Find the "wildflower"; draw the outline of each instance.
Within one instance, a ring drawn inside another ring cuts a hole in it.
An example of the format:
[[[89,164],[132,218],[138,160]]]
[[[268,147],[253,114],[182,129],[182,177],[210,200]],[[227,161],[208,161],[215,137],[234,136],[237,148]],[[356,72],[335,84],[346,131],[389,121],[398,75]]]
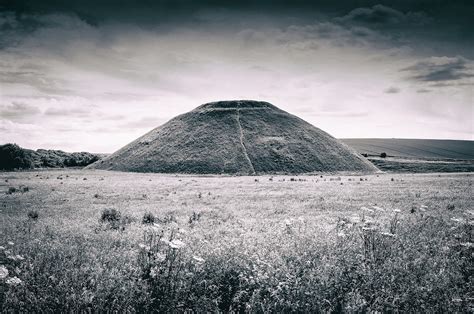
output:
[[[377,229],[373,227],[363,227],[362,230],[365,231],[374,231]]]
[[[372,206],[372,208],[378,211],[383,211],[385,210],[381,207],[377,206]]]
[[[286,226],[290,226],[292,223],[293,222],[289,219],[285,219],[284,223],[285,223]]]
[[[6,267],[2,265],[1,267],[0,265],[0,279],[4,279],[7,278],[9,273],[7,268]]]
[[[452,217],[450,220],[455,222],[462,223],[465,221],[461,218]]]
[[[199,264],[204,263],[205,261],[204,259],[198,256],[194,255],[193,258],[193,260],[197,262]]]
[[[150,246],[148,246],[142,243],[140,243],[139,246],[140,248],[146,251],[150,251],[151,247],[150,249]]]
[[[166,255],[158,252],[155,254],[155,258],[158,262],[162,262],[166,260]]]
[[[359,219],[361,218],[357,216],[352,216],[350,219],[352,223],[358,223],[362,220]]]
[[[463,242],[465,243],[460,243],[460,245],[467,248],[471,248],[474,247],[474,243],[470,242]]]
[[[153,267],[150,271],[150,275],[152,278],[156,278],[159,272],[158,268],[157,267]]]
[[[166,238],[162,238],[159,240],[167,245],[171,244],[169,243],[171,242],[165,239]]]
[[[395,234],[394,234],[387,232],[381,232],[380,234],[387,237],[393,237],[391,238],[395,237]]]
[[[0,246],[0,250],[3,250],[1,251],[5,250],[5,247],[4,246]]]
[[[375,211],[366,207],[362,206],[361,209],[361,210],[369,212],[373,212]]]
[[[11,277],[6,280],[6,283],[10,285],[18,285],[22,283],[22,281],[17,277]]]
[[[158,223],[153,223],[152,228],[158,230],[159,230],[160,226]]]
[[[189,232],[187,230],[183,229],[179,229],[178,232],[182,234],[186,234]]]
[[[20,255],[16,255],[15,258],[15,259],[20,261],[24,260],[24,257]]]
[[[402,211],[399,209],[394,209],[393,211],[396,213],[400,213]]]
[[[185,242],[184,244],[181,240],[175,239],[170,242],[169,241],[169,246],[174,249],[179,249],[185,246]]]
[[[343,231],[339,231],[337,234],[338,237],[345,237],[346,235]]]
[[[14,245],[14,242],[10,241],[6,243],[9,245],[12,246]]]

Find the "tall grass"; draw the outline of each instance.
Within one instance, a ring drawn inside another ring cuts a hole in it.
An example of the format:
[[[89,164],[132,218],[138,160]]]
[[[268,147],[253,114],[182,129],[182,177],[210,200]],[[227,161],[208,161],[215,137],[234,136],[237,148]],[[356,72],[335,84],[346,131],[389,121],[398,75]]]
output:
[[[437,210],[427,209],[413,213],[408,209],[392,211],[375,206],[362,208],[358,215],[340,218],[334,229],[323,239],[314,237],[314,229],[302,219],[287,220],[280,225],[275,238],[258,241],[267,245],[251,247],[241,245],[246,241],[231,243],[218,242],[208,243],[198,229],[203,217],[188,230],[189,222],[145,225],[133,223],[143,234],[142,240],[131,248],[128,240],[112,229],[102,231],[101,237],[89,238],[77,234],[64,237],[46,228],[25,228],[20,230],[22,245],[5,243],[0,249],[3,265],[10,274],[0,282],[5,293],[2,297],[2,311],[145,311],[168,312],[200,311],[243,312],[339,312],[343,311],[358,312],[402,311],[407,312],[472,312],[472,253],[472,213],[468,212],[463,216],[450,218]],[[6,282],[13,276],[20,279],[20,283]],[[101,215],[110,214],[118,220],[116,212],[108,211]]]

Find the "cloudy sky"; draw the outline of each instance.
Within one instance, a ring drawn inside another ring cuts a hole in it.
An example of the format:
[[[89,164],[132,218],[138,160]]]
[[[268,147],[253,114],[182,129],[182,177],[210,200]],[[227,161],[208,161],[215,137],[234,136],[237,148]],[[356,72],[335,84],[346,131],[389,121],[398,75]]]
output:
[[[112,152],[174,116],[211,101],[233,99],[254,99],[267,101],[298,116],[337,137],[371,137],[473,139],[474,33],[474,1],[429,0],[371,1],[367,0],[315,1],[178,1],[126,0],[118,1],[80,0],[70,1],[48,0],[3,0],[0,4],[0,143],[13,142],[28,148],[51,148],[71,151]]]

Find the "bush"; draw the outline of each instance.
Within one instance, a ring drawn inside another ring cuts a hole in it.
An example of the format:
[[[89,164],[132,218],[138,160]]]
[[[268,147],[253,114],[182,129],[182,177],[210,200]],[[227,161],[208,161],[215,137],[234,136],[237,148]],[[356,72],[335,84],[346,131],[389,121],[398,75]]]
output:
[[[153,224],[155,221],[155,217],[152,213],[148,212],[149,213],[145,213],[142,219],[142,224]]]
[[[119,211],[115,209],[104,209],[102,212],[100,220],[102,222],[115,222],[120,220],[121,215],[120,211]]]
[[[19,146],[15,144],[9,144],[0,145],[0,169],[4,170],[27,169],[32,168],[33,164],[32,159],[30,154]]]
[[[15,187],[9,187],[7,191],[7,194],[12,194],[18,191],[17,190]]]
[[[101,223],[106,224],[107,229],[121,230],[125,230],[126,225],[127,225],[135,221],[136,220],[132,217],[127,215],[122,215],[118,210],[111,208],[113,209],[104,209],[101,214],[100,220],[99,220]]]
[[[29,213],[27,214],[30,219],[34,220],[38,219],[39,215],[37,211],[35,210],[31,210],[27,212]]]
[[[381,158],[386,158],[387,156],[388,155],[384,152],[383,151],[380,155]]]

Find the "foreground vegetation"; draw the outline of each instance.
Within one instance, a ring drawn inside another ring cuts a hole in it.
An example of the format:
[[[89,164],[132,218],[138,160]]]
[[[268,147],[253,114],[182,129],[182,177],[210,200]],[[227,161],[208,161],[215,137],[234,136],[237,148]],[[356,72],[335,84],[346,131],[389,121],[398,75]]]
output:
[[[1,311],[187,311],[304,312],[335,311],[473,312],[473,223],[472,178],[471,174],[419,175],[261,177],[202,177],[78,171],[1,173],[0,193],[2,221],[0,251]]]

